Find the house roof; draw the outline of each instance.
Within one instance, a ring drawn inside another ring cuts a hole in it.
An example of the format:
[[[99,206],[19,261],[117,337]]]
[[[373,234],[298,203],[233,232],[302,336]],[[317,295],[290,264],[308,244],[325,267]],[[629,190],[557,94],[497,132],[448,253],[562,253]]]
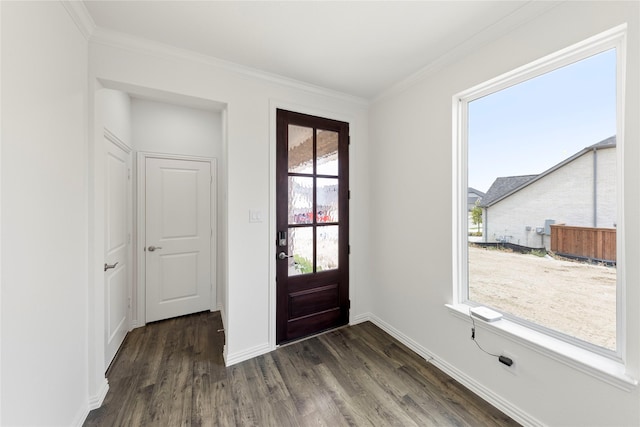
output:
[[[589,146],[538,175],[528,175],[505,177],[500,177],[495,180],[481,201],[480,207],[489,207],[494,204],[516,192],[526,187],[585,154],[594,150],[612,148],[616,147],[616,137],[612,136],[599,142]]]
[[[468,193],[473,193],[479,196],[480,197],[484,197],[485,195],[485,193],[478,190],[472,187],[468,187]]]
[[[594,148],[611,148],[616,146],[616,136],[612,136],[610,137],[605,139],[601,141],[583,149],[580,153],[584,154],[585,150],[588,151]]]
[[[482,198],[480,206],[485,207],[491,206],[495,202],[501,199],[506,195],[523,186],[539,175],[524,175],[522,176],[498,177],[487,191],[486,195]]]
[[[477,203],[479,204],[484,196],[486,194],[474,188],[468,186],[467,201],[468,209],[471,210],[476,204]]]

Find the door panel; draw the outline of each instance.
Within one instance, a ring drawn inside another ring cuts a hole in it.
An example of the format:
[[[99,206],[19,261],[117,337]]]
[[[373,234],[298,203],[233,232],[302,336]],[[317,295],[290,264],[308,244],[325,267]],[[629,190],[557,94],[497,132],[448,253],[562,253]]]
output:
[[[197,274],[199,253],[184,253],[165,255],[159,253],[160,275],[159,298],[161,302],[166,302],[183,298],[189,298],[197,296],[198,288],[198,279]]]
[[[348,245],[348,156],[349,131],[346,123],[287,111],[277,110],[277,158],[276,163],[277,185],[277,225],[276,252],[280,257],[276,260],[277,287],[276,342],[281,343],[346,324],[349,318]]]
[[[146,321],[149,322],[211,309],[211,182],[212,180],[210,162],[157,158],[147,158],[145,163],[146,167],[146,203],[145,207],[146,225]]]
[[[126,333],[127,308],[126,303],[128,296],[126,269],[124,266],[118,266],[116,270],[110,274],[107,280],[106,290],[107,294],[107,300],[110,308],[107,312],[108,342],[120,344],[116,341],[122,342],[122,336],[118,340],[118,335],[122,332]]]
[[[105,270],[105,371],[108,367],[129,330],[129,299],[131,274],[130,261],[130,222],[131,196],[130,175],[131,153],[118,144],[105,137],[104,141],[106,150],[105,181],[105,263],[115,267]]]

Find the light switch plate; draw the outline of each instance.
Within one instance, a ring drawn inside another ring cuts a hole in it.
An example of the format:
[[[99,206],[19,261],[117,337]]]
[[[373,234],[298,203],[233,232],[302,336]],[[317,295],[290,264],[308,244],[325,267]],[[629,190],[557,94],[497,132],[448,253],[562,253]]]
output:
[[[250,210],[249,213],[249,222],[252,223],[258,223],[263,222],[263,214],[261,210]]]

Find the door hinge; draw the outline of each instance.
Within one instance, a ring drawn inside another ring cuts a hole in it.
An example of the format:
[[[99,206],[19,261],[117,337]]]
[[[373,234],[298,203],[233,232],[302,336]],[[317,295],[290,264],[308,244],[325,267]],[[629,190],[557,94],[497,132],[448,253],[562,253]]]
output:
[[[210,178],[210,182],[212,185],[213,181],[213,178],[211,174]]]
[[[127,238],[127,243],[130,244],[131,242],[131,233],[128,233]]]
[[[349,310],[351,307],[351,300],[348,300],[347,307]]]
[[[348,190],[348,198],[350,201],[351,197],[351,192],[352,191]]]
[[[349,244],[348,246],[348,253],[350,256],[351,253],[351,249]]]
[[[131,178],[131,170],[129,167],[127,170],[127,179],[130,180]]]

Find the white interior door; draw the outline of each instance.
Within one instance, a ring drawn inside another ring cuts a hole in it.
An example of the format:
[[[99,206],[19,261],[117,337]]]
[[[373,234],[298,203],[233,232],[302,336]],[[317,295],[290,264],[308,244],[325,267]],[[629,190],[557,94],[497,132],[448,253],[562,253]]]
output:
[[[146,321],[150,322],[211,309],[211,238],[212,234],[211,215],[211,163],[206,161],[182,160],[159,158],[145,158],[145,204],[146,310]]]
[[[105,137],[106,160],[105,169],[105,280],[105,370],[110,364],[123,341],[129,329],[129,299],[131,275],[131,240],[130,236],[131,194],[130,172],[131,158],[131,152],[114,140]]]

